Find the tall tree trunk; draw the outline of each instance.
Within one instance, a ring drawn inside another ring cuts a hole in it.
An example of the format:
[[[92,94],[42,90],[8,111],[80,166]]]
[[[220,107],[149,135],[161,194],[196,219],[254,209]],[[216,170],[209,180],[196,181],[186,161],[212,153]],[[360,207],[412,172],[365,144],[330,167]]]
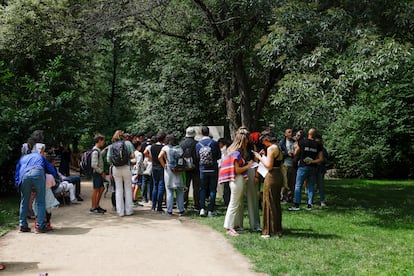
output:
[[[233,59],[233,72],[235,76],[237,84],[238,92],[239,97],[240,95],[240,106],[241,124],[251,130],[253,124],[252,120],[253,118],[251,115],[252,111],[251,110],[250,89],[247,75],[245,71],[243,59],[243,55],[238,53]]]
[[[117,74],[118,54],[118,40],[115,36],[113,39],[113,62],[112,75],[111,86],[110,105],[110,110],[113,111],[116,95],[116,82]]]
[[[227,120],[229,124],[229,130],[231,137],[232,138],[233,138],[235,132],[239,126],[239,119],[237,111],[237,109],[233,100],[235,96],[236,94],[237,96],[237,85],[236,80],[234,75],[232,75],[231,80],[226,79],[222,82],[223,84],[222,89],[224,100],[225,98],[226,110]]]

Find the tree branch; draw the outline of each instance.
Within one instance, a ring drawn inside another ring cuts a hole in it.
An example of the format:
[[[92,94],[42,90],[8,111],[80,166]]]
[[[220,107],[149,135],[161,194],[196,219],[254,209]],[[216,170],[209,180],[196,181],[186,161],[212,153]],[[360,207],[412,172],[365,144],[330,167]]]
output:
[[[269,97],[272,88],[274,87],[275,83],[279,81],[283,76],[283,71],[280,65],[277,67],[273,68],[269,71],[261,96],[260,94],[256,105],[256,111],[254,115],[255,117],[256,115],[257,114],[261,114],[262,111]]]
[[[161,29],[155,28],[149,25],[143,20],[138,17],[136,17],[136,20],[144,27],[150,31],[161,34],[167,36],[176,38],[181,39],[187,41],[194,40],[184,35],[180,35],[175,33],[169,32],[165,30]]]
[[[213,32],[216,37],[218,41],[220,41],[224,40],[225,37],[224,36],[221,32],[217,25],[216,21],[214,18],[213,14],[208,8],[202,0],[193,0],[194,3],[204,12],[207,17],[208,21],[210,25],[213,30]]]

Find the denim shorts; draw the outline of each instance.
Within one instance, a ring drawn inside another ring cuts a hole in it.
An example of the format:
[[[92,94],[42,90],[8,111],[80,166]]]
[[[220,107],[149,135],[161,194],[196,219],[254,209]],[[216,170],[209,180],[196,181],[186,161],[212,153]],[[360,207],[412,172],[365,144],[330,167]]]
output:
[[[104,180],[100,174],[94,173],[93,174],[93,187],[94,189],[98,189],[102,187],[104,187]]]

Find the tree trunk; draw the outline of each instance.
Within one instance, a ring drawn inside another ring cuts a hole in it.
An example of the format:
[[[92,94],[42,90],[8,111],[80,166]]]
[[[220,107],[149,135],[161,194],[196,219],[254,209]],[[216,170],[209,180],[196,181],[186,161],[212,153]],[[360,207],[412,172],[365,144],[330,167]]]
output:
[[[117,74],[118,54],[118,41],[116,37],[114,37],[113,40],[113,62],[112,75],[111,86],[110,105],[110,110],[113,111],[116,95],[116,80]]]
[[[250,90],[248,79],[247,75],[245,71],[243,59],[243,55],[238,53],[233,59],[233,72],[236,79],[237,84],[238,94],[240,97],[240,108],[241,124],[246,127],[250,130],[253,124],[251,113],[252,113],[251,109]]]
[[[226,109],[227,119],[229,123],[229,130],[232,140],[234,136],[234,134],[239,126],[239,119],[237,111],[235,104],[233,100],[234,96],[237,95],[237,85],[235,77],[234,78],[234,74],[231,79],[231,81],[227,80],[223,81],[223,95],[225,99]]]

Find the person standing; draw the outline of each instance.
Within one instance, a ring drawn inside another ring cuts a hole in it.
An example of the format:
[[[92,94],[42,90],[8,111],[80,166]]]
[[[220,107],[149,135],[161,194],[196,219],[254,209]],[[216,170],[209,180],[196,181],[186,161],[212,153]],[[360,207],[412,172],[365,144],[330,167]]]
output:
[[[31,230],[28,226],[27,219],[27,215],[29,207],[31,192],[33,188],[36,192],[36,202],[38,214],[36,224],[35,233],[43,233],[47,232],[45,220],[46,209],[45,205],[46,181],[46,173],[52,174],[56,178],[56,172],[53,166],[48,162],[46,158],[39,153],[31,153],[21,157],[16,166],[15,183],[16,186],[20,192],[21,197],[20,206],[20,211],[19,220],[20,232],[30,232]]]
[[[138,202],[138,194],[141,189],[142,185],[143,173],[143,155],[141,152],[141,143],[138,139],[137,141],[133,142],[133,145],[135,149],[134,155],[136,156],[131,160],[132,181],[132,185],[133,205],[136,206],[142,206],[140,207],[144,206]]]
[[[60,158],[61,161],[59,167],[59,172],[65,176],[67,176],[66,177],[70,175],[70,164],[72,152],[71,151],[69,145],[65,144],[66,145],[63,145],[59,148]]]
[[[222,158],[227,155],[227,149],[231,144],[231,142],[222,137],[218,139],[218,145],[220,149],[221,153],[221,157],[222,157],[219,161],[219,168],[221,168],[221,166]],[[231,191],[230,192],[229,182],[221,182],[220,185],[223,186],[223,201],[226,207],[228,207],[230,201],[230,197]]]
[[[307,139],[303,139],[299,140],[298,145],[295,149],[295,155],[299,157],[299,166],[297,172],[294,195],[294,206],[289,207],[289,211],[296,211],[300,210],[299,206],[301,201],[301,188],[305,181],[307,182],[308,196],[307,206],[307,210],[312,210],[313,199],[314,189],[314,185],[315,179],[317,175],[317,164],[323,161],[323,156],[322,145],[316,142],[315,139],[317,132],[316,128],[311,128],[308,132]]]
[[[317,135],[315,139],[316,142],[321,144],[322,146],[323,157],[323,161],[319,163],[318,164],[317,169],[317,173],[315,186],[319,192],[320,198],[320,206],[322,207],[326,207],[327,205],[325,199],[324,179],[327,171],[326,164],[329,159],[329,154],[323,144],[323,140],[321,135]]]
[[[187,168],[185,172],[185,177],[186,181],[185,186],[186,188],[184,192],[184,206],[187,210],[189,199],[189,189],[192,182],[193,188],[193,194],[194,210],[200,211],[200,176],[198,160],[196,154],[196,148],[197,142],[194,138],[196,134],[196,130],[192,127],[186,128],[186,133],[185,140],[179,145],[183,150],[183,155],[187,160],[191,160],[192,164],[191,168]]]
[[[157,135],[157,142],[152,144],[149,148],[145,150],[145,155],[149,158],[152,163],[152,177],[153,181],[152,202],[152,211],[156,211],[160,213],[163,213],[162,205],[165,187],[164,176],[164,168],[160,163],[158,157],[164,145],[165,138],[166,136],[165,132],[159,132]]]
[[[281,167],[283,158],[282,152],[278,146],[276,136],[268,130],[261,132],[260,141],[266,147],[266,151],[262,150],[260,154],[255,151],[255,155],[268,171],[264,179],[263,200],[263,219],[262,238],[270,238],[271,236],[282,237],[282,211],[280,201],[280,194],[283,183],[283,176],[281,171]]]
[[[104,163],[102,155],[101,149],[105,144],[105,137],[99,133],[95,135],[94,140],[95,145],[92,150],[91,157],[91,165],[93,173],[92,174],[93,184],[93,188],[91,198],[91,207],[90,212],[98,214],[102,214],[106,212],[106,210],[100,207],[100,200],[103,193],[105,189],[104,184],[104,180],[106,177],[104,170]]]
[[[218,161],[221,157],[220,150],[216,141],[209,137],[209,129],[206,125],[201,128],[201,132],[203,136],[196,146],[196,151],[199,165],[200,175],[200,216],[204,216],[208,215],[210,217],[214,217],[214,211],[217,188],[218,174]],[[207,214],[206,211],[205,203],[206,197],[206,191],[209,190],[210,195],[210,199]]]
[[[240,227],[243,220],[243,196],[248,175],[247,172],[253,163],[253,160],[246,162],[242,155],[246,156],[246,148],[249,140],[248,131],[238,131],[235,136],[234,140],[227,150],[227,155],[222,158],[222,160],[219,177],[219,183],[229,182],[230,189],[231,193],[230,200],[226,213],[224,224],[224,228],[226,228],[226,234],[233,236],[238,236],[237,228]]]
[[[248,177],[245,191],[247,203],[249,221],[250,231],[257,232],[262,232],[260,225],[259,203],[259,199],[258,194],[260,188],[258,179],[256,176],[257,172],[257,168],[249,167],[248,172]],[[247,129],[240,129],[245,132],[249,135],[249,141],[247,145],[246,156],[246,161],[255,161],[254,151],[257,151],[258,137],[257,132],[249,133]]]
[[[286,179],[288,189],[282,188],[282,202],[293,202],[293,195],[295,186],[296,178],[296,169],[293,164],[294,152],[294,146],[295,142],[292,137],[292,129],[285,129],[285,137],[279,142],[279,146],[282,152],[284,159],[283,164],[287,169],[283,171],[284,175],[284,179]]]
[[[117,214],[120,217],[133,215],[133,206],[132,187],[131,183],[132,179],[132,174],[130,166],[130,160],[135,157],[134,151],[135,151],[133,144],[128,140],[128,136],[121,130],[116,130],[111,140],[112,144],[109,146],[107,156],[107,161],[113,165],[113,176],[115,183],[115,193]],[[119,161],[123,163],[116,163]]]
[[[177,170],[177,163],[176,156],[182,155],[182,149],[176,146],[176,139],[173,134],[166,135],[166,144],[161,150],[160,154],[158,155],[158,159],[161,165],[164,169],[164,177],[167,195],[166,197],[167,209],[167,215],[171,216],[173,210],[174,190],[176,194],[176,201],[178,210],[180,215],[184,215],[185,211],[184,204],[184,185],[182,175],[182,170]]]

